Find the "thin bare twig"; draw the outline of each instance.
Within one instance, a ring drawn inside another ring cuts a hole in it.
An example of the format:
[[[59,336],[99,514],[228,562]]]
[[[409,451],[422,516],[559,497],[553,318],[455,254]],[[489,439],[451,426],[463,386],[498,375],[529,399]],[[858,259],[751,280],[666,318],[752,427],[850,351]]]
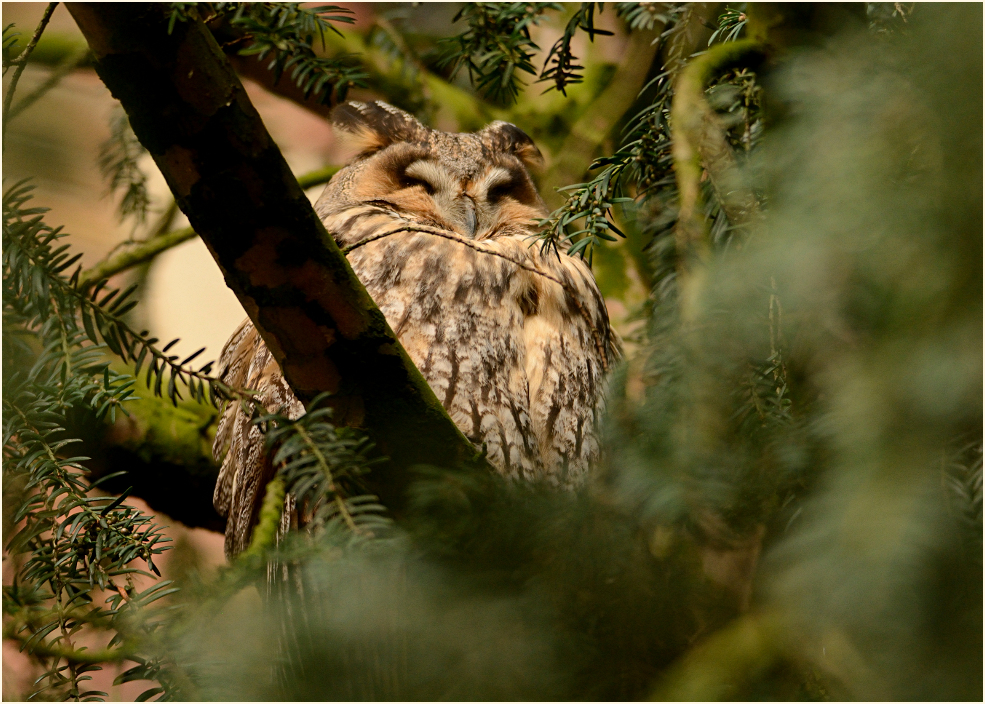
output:
[[[2,129],[0,133],[4,137],[3,142],[4,148],[6,144],[5,136],[12,100],[19,80],[26,66],[28,58],[35,48],[51,17],[58,3],[54,2],[48,4],[40,22],[27,46],[19,56],[10,63],[16,65],[16,69],[4,98],[3,109]]]
[[[74,70],[89,57],[89,48],[85,47],[69,55],[54,68],[50,76],[37,88],[23,98],[5,114],[5,120],[12,120],[53,88],[68,74]]]

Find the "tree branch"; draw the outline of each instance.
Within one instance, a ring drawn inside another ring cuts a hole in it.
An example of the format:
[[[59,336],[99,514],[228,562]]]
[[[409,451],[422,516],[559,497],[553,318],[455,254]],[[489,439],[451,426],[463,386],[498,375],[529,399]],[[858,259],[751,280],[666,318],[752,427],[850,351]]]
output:
[[[327,50],[324,54],[332,56],[358,55],[369,89],[384,96],[392,105],[416,112],[415,106],[410,104],[403,98],[419,93],[441,112],[451,113],[461,131],[477,130],[496,119],[506,119],[506,114],[468,91],[450,83],[430,70],[421,62],[416,62],[417,74],[410,79],[377,47],[368,42],[369,31],[363,34],[348,30],[340,36],[334,33],[326,33],[325,40]],[[317,114],[327,117],[333,105],[323,104],[318,96],[307,96],[285,75],[275,82],[273,72],[267,68],[268,60],[261,60],[256,56],[243,56],[238,53],[250,40],[240,29],[233,27],[224,18],[207,23],[210,30],[227,53],[229,61],[239,74],[249,77],[271,92],[293,101]],[[390,33],[395,43],[400,44],[403,38],[384,20],[374,19],[375,26]]]
[[[680,196],[680,208],[676,230],[682,311],[685,318],[690,315],[702,269],[701,264],[709,254],[708,225],[702,211],[700,182],[705,169],[728,218],[733,224],[744,222],[757,215],[758,208],[754,194],[743,185],[720,121],[705,99],[704,90],[713,77],[733,66],[752,63],[766,65],[794,47],[815,43],[853,23],[864,27],[865,7],[864,3],[806,3],[785,5],[774,3],[750,3],[747,11],[749,39],[718,44],[688,64],[679,76],[671,111],[671,124],[674,162]]]
[[[493,120],[509,120],[509,114],[487,103],[478,96],[445,80],[421,65],[414,85],[408,85],[408,80],[395,63],[389,61],[383,52],[368,43],[365,37],[346,31],[341,37],[334,34],[325,36],[330,52],[358,54],[362,62],[363,69],[368,75],[368,83],[373,89],[382,93],[394,106],[403,107],[397,96],[420,89],[440,112],[449,113],[453,116],[460,132],[477,131]]]
[[[74,34],[69,34],[52,29],[45,31],[32,52],[28,57],[28,63],[35,65],[41,65],[55,67],[63,63],[72,56],[82,52],[87,53],[79,64],[79,68],[92,66],[92,58],[88,53],[88,45]],[[14,48],[20,45],[17,43]]]
[[[80,274],[80,284],[92,284],[151,260],[165,251],[194,238],[197,234],[193,228],[188,227],[144,240],[138,243],[130,249],[111,256],[105,260]]]
[[[322,392],[330,392],[336,422],[365,429],[390,462],[375,469],[366,482],[394,512],[401,513],[412,464],[454,465],[475,460],[476,450],[455,426],[324,228],[250,102],[242,86],[208,29],[199,21],[177,23],[170,35],[163,5],[68,4],[95,56],[97,73],[126,110],[135,133],[158,164],[182,210],[203,240],[277,361],[294,393],[306,403]]]
[[[64,647],[44,641],[31,641],[30,654],[37,657],[47,657],[63,659],[70,663],[79,664],[101,664],[125,661],[131,658],[134,654],[132,650],[121,647],[89,649],[84,647],[79,649]],[[32,638],[4,629],[4,639],[8,638],[23,644],[28,642]]]
[[[212,497],[219,470],[210,452],[218,412],[211,406],[183,402],[176,407],[167,399],[155,397],[150,389],[137,380],[137,395],[141,398],[128,400],[124,406],[128,415],[118,414],[113,424],[98,420],[89,411],[73,415],[72,435],[84,439],[80,449],[90,460],[85,463],[92,481],[123,471],[123,475],[106,479],[100,485],[101,490],[115,495],[130,489],[131,495],[143,499],[154,512],[161,512],[189,527],[199,527],[218,532],[224,532],[225,519],[218,514],[212,504]],[[119,371],[134,371],[121,367]]]
[[[782,627],[776,615],[747,615],[715,633],[688,653],[665,673],[650,700],[657,701],[720,701],[729,699],[762,676],[783,657]]]
[[[762,57],[763,47],[755,40],[741,40],[717,45],[687,65],[680,76],[671,112],[675,159],[681,196],[682,219],[689,232],[695,231],[696,223],[687,221],[695,217],[700,198],[698,185],[703,165],[731,224],[738,224],[746,221],[759,210],[753,191],[742,182],[733,152],[725,137],[725,127],[705,98],[705,88],[714,77],[741,61]]]

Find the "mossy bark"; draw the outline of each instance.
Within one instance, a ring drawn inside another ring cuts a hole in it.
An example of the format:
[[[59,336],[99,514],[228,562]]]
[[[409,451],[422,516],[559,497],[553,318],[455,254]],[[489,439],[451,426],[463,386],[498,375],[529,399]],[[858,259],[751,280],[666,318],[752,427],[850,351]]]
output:
[[[168,399],[154,397],[147,388],[139,388],[139,400],[128,401],[125,406],[129,415],[117,414],[115,422],[108,425],[85,411],[72,417],[74,434],[86,439],[83,453],[92,459],[86,463],[93,481],[121,471],[126,473],[106,479],[99,485],[102,490],[112,493],[121,493],[129,487],[132,495],[143,499],[153,511],[163,513],[189,527],[197,527],[219,532],[224,532],[225,519],[218,514],[211,503],[219,468],[212,458],[211,447],[217,413],[212,407],[188,402],[175,407]]]
[[[400,511],[410,466],[423,463],[450,466],[473,459],[476,451],[449,418],[313,210],[227,60],[207,28],[199,21],[177,22],[169,35],[166,5],[71,3],[67,5],[95,55],[97,73],[127,112],[135,134],[157,162],[183,212],[200,235],[278,363],[295,394],[306,403],[321,392],[330,392],[337,422],[364,428],[391,462],[376,469],[367,482],[392,510]]]

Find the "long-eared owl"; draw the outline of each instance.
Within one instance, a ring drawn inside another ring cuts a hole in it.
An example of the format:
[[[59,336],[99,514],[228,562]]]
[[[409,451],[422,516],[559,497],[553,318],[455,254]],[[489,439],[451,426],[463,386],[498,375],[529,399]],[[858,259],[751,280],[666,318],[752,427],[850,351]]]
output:
[[[544,253],[530,240],[547,211],[527,170],[542,159],[531,139],[514,125],[496,121],[475,134],[445,133],[428,128],[407,113],[384,103],[348,102],[333,111],[333,125],[354,140],[362,151],[331,179],[315,208],[404,347],[456,424],[477,447],[484,446],[491,465],[506,477],[572,488],[582,483],[599,452],[596,430],[604,376],[620,353],[618,338],[610,327],[605,305],[589,268],[579,259],[557,252]],[[227,517],[226,550],[231,555],[245,549],[261,489],[263,439],[236,404],[229,404],[220,420],[214,446],[217,458],[228,445],[215,493],[216,509]],[[304,412],[251,323],[246,320],[227,342],[219,361],[220,376],[227,384],[259,390],[259,400],[268,408],[297,418]]]

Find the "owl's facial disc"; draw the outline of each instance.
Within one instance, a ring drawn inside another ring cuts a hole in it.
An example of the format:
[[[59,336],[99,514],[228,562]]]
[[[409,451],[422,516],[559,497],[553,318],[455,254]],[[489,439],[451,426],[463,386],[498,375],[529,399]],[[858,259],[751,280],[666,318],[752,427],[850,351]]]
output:
[[[505,222],[528,221],[538,216],[542,203],[526,171],[520,163],[505,162],[501,165],[493,165],[475,175],[463,175],[430,158],[423,158],[411,162],[402,172],[399,179],[399,187],[416,196],[429,198],[434,207],[432,212],[452,229],[472,239],[486,237]]]
[[[436,212],[455,230],[469,238],[475,238],[478,225],[475,200],[465,191],[469,180],[460,178],[438,163],[430,160],[419,160],[412,163],[406,168],[402,182],[409,188],[422,188],[433,200]]]
[[[510,153],[485,153],[485,165],[456,157],[455,149],[415,144],[402,143],[392,145],[367,158],[349,195],[363,202],[385,207],[428,224],[448,229],[470,239],[484,239],[514,232],[545,214],[546,210],[521,159]]]

